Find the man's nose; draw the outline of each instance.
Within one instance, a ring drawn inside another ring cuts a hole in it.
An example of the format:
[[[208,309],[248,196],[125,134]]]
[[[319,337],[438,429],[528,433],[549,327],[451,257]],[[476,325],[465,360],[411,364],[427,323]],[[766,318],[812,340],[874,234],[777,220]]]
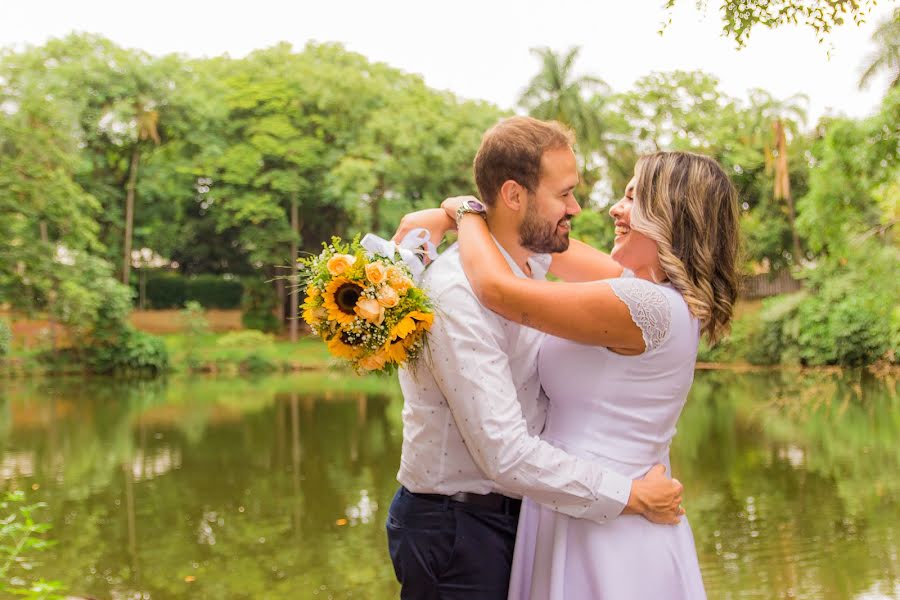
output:
[[[567,204],[567,216],[574,216],[578,214],[583,210],[573,194],[570,201]]]

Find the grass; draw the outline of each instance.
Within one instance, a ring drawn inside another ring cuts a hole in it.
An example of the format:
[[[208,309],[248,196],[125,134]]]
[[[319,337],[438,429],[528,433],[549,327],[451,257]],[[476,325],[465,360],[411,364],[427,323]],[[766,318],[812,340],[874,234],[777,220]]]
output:
[[[267,336],[263,339],[251,339],[245,344],[228,344],[230,334],[219,334],[211,333],[192,336],[182,333],[162,336],[170,355],[170,362],[175,372],[209,372],[213,373],[282,371],[287,372],[325,369],[333,365],[333,360],[319,338],[303,337],[295,343]]]

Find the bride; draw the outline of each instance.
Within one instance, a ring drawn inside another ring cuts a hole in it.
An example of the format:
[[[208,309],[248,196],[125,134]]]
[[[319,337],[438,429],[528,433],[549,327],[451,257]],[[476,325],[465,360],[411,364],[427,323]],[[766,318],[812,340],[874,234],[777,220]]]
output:
[[[641,478],[654,463],[669,465],[669,446],[692,381],[700,336],[715,340],[728,328],[737,291],[738,213],[736,191],[722,168],[709,157],[680,152],[660,152],[641,157],[623,197],[609,210],[617,232],[611,257],[631,274],[595,282],[599,273],[608,273],[608,258],[597,251],[595,260],[584,260],[584,252],[566,263],[566,282],[539,281],[515,276],[493,242],[484,219],[459,208],[466,198],[447,199],[442,208],[458,217],[461,263],[476,295],[484,305],[508,319],[548,333],[539,355],[539,377],[551,403],[542,438],[570,453],[598,461],[628,478]],[[686,517],[676,526],[659,527],[636,515],[625,515],[602,525],[564,515],[525,499],[520,517],[509,591],[509,599],[705,599],[705,595],[692,534]],[[554,262],[564,263],[565,251]]]

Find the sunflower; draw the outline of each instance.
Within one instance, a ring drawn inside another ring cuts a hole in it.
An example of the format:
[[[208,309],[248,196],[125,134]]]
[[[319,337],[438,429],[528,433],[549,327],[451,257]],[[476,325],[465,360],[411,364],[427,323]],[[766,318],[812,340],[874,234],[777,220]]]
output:
[[[391,339],[404,338],[417,329],[426,330],[430,329],[433,322],[434,315],[431,313],[427,313],[419,311],[412,311],[395,324],[390,333]]]
[[[333,356],[350,360],[355,360],[362,354],[362,350],[359,347],[348,344],[342,338],[342,333],[339,333],[328,341],[327,346],[329,351]]]
[[[338,277],[329,282],[323,294],[323,305],[328,312],[328,318],[342,325],[351,325],[356,318],[354,308],[363,291],[362,287],[346,278]]]

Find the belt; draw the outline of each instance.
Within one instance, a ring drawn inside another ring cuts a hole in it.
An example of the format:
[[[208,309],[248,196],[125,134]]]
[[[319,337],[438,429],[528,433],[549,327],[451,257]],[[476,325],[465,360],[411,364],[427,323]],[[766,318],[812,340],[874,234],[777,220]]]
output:
[[[521,500],[508,497],[498,493],[480,494],[468,492],[461,492],[450,495],[435,494],[427,493],[418,493],[407,490],[411,495],[422,499],[440,502],[454,502],[483,508],[509,515],[518,516],[521,508]]]

